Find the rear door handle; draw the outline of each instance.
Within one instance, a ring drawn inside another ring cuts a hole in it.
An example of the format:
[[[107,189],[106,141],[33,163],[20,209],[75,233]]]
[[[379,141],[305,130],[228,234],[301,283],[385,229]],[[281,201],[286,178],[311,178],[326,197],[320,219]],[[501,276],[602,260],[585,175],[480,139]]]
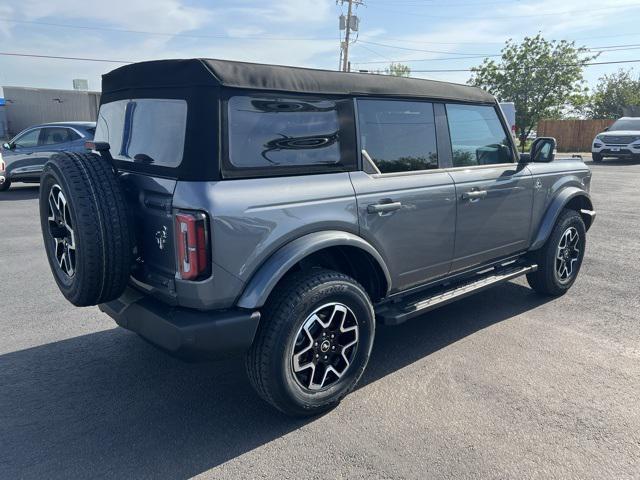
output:
[[[474,190],[472,191],[462,193],[461,199],[462,197],[463,201],[464,199],[473,200],[478,200],[486,197],[487,195],[487,191],[482,190]]]
[[[400,209],[402,205],[401,202],[389,202],[387,203],[371,204],[367,206],[367,212],[371,214],[378,213],[387,213],[398,210]]]

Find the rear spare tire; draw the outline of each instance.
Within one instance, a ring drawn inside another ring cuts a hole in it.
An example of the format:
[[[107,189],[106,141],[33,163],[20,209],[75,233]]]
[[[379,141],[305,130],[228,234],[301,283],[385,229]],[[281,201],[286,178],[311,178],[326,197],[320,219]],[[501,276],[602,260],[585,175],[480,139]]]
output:
[[[75,306],[89,306],[110,301],[120,296],[126,287],[130,271],[133,247],[132,229],[126,207],[125,199],[118,180],[110,164],[98,155],[65,152],[54,155],[46,164],[41,175],[40,198],[40,213],[41,227],[47,256],[55,281],[65,297]]]

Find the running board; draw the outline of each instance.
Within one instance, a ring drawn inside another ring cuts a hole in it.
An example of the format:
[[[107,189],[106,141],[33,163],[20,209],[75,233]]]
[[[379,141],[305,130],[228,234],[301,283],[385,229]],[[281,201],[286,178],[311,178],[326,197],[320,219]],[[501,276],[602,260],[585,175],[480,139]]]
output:
[[[534,264],[524,266],[522,265],[491,270],[480,277],[439,288],[434,293],[433,289],[426,293],[411,295],[407,299],[396,302],[386,303],[376,310],[376,314],[379,320],[388,325],[397,325],[407,320],[454,301],[484,290],[496,285],[537,270],[538,266]]]

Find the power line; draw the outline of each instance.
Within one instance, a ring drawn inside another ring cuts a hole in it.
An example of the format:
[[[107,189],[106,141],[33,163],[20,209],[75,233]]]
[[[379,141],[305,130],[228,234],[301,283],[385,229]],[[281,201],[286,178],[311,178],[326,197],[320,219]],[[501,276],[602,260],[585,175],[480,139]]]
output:
[[[124,29],[112,27],[65,24],[50,22],[20,20],[0,18],[0,22],[49,27],[98,31],[105,31],[145,35],[175,37],[221,39],[284,41],[334,40],[334,37],[304,37],[300,36],[292,37],[253,35],[200,34],[161,32],[141,30]],[[438,45],[499,45],[504,44],[507,39],[493,42],[469,41],[441,42],[416,40],[393,37],[371,37],[389,41],[396,41],[411,44]],[[565,39],[569,41],[589,40],[596,38],[615,38],[631,36],[640,36],[640,32],[611,35],[604,35],[584,37],[572,39]],[[366,41],[366,35],[365,39],[359,38],[360,42]],[[382,46],[396,47],[396,46],[385,44]],[[439,51],[434,53],[452,53]]]
[[[380,8],[378,6],[378,10],[397,14],[415,16],[427,16],[431,18],[446,19],[454,19],[483,20],[516,19],[536,17],[569,15],[571,14],[582,13],[586,10],[577,10],[529,14],[525,14],[504,16],[470,16],[448,15],[436,15],[431,13],[409,12],[394,9]],[[640,8],[640,5],[623,5],[593,9],[589,9],[589,13],[606,10],[616,10],[620,9],[625,10]]]
[[[592,62],[581,64],[565,64],[555,65],[552,67],[538,66],[540,67],[533,66],[527,68],[536,70],[541,69],[555,68],[559,66],[591,66],[613,64],[619,64],[636,63],[640,62],[640,59],[633,60],[622,60],[616,61],[596,62]],[[419,70],[415,70],[411,69],[412,73],[421,73],[452,72],[472,72],[472,69],[441,69]],[[499,69],[504,71],[504,68]]]
[[[93,62],[116,63],[125,64],[136,63],[133,61],[121,60],[105,59],[101,59],[81,57],[75,57],[59,56],[49,55],[29,54],[10,52],[0,52],[0,56],[6,56],[23,57],[34,58],[57,59],[63,60],[86,61]]]
[[[82,57],[74,57],[47,55],[29,54],[13,52],[0,52],[0,56],[7,56],[20,57],[53,59],[79,61],[101,62],[127,64],[136,62],[134,61],[128,60],[101,59]],[[591,62],[583,64],[563,64],[554,66],[553,68],[560,66],[589,66],[613,64],[619,64],[636,63],[640,62],[640,59],[635,59],[633,60],[625,60],[598,62]],[[429,70],[412,70],[412,72],[419,73],[452,72],[471,72],[473,69],[431,69]],[[550,67],[540,67],[532,66],[531,69],[539,69],[552,68]]]
[[[387,61],[398,63],[409,63],[420,62],[437,61],[460,60],[479,58],[493,58],[503,56],[499,53],[488,55],[476,55],[464,57],[442,57],[423,59],[394,59],[396,60],[387,59]],[[591,47],[585,49],[592,53],[605,53],[640,49],[640,44],[632,44],[628,45],[605,46],[601,47]],[[359,65],[385,63],[384,61],[365,61],[353,62]],[[362,45],[361,46],[381,57],[386,58],[378,53],[371,50]]]
[[[376,42],[367,41],[360,39],[359,42],[379,46],[398,49],[402,50],[413,51],[428,53],[435,53],[455,55],[465,56],[478,55],[484,55],[489,56],[494,54],[467,53],[461,53],[450,51],[433,50],[419,49],[407,47],[402,47],[394,45]]]
[[[244,39],[267,40],[285,41],[298,40],[328,40],[333,38],[327,37],[286,37],[257,35],[253,36],[251,35],[243,36],[220,34],[194,34],[179,32],[175,33],[167,32],[161,32],[141,30],[125,29],[113,27],[80,25],[64,24],[48,22],[20,20],[0,18],[0,22],[62,28],[105,31],[123,33],[171,37],[201,38],[220,39]]]

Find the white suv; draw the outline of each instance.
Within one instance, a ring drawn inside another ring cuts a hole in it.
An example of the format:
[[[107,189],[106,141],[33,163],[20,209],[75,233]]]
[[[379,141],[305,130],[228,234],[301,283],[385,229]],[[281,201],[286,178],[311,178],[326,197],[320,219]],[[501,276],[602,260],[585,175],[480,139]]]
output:
[[[640,117],[622,117],[616,121],[602,133],[598,134],[593,141],[592,150],[592,157],[594,162],[601,162],[604,157],[627,158],[640,159]]]

